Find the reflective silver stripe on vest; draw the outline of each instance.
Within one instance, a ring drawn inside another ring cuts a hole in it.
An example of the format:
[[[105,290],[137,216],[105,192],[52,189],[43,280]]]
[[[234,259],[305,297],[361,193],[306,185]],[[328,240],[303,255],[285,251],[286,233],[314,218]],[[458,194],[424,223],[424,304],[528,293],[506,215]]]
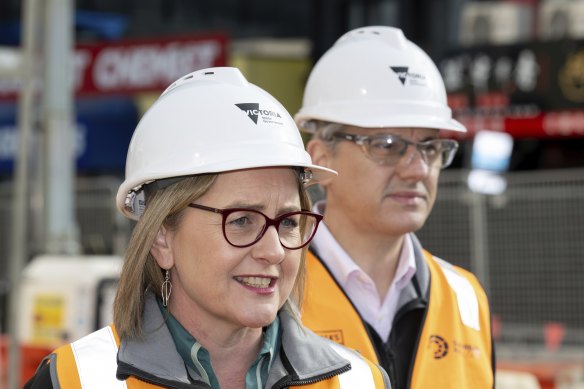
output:
[[[77,367],[82,389],[102,389],[106,388],[119,389],[126,389],[126,382],[117,380],[116,378],[117,364],[117,354],[118,348],[111,327],[107,326],[71,344]]]
[[[442,269],[450,286],[455,292],[461,318],[463,324],[480,332],[479,309],[478,300],[474,289],[469,281],[464,277],[449,263],[436,257],[434,257]]]
[[[351,370],[339,375],[340,388],[361,388],[359,389],[375,388],[375,384],[371,370],[368,364],[355,352],[350,351],[335,343],[332,343],[331,346],[334,350],[337,353],[342,357],[350,361],[351,365]]]

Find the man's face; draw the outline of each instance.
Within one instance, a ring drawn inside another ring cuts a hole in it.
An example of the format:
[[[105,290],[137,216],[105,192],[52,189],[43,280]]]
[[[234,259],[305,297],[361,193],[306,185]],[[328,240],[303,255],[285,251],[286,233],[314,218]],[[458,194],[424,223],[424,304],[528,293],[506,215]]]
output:
[[[429,166],[415,146],[408,146],[403,156],[396,161],[386,165],[381,164],[370,159],[359,144],[343,140],[339,141],[334,152],[317,140],[312,141],[321,145],[308,145],[316,163],[323,164],[339,172],[338,177],[325,184],[327,195],[327,206],[324,220],[329,226],[341,228],[341,223],[348,223],[353,229],[368,235],[375,234],[381,236],[398,236],[420,229],[429,215],[435,201],[438,179],[440,171],[439,163]],[[438,138],[438,130],[418,128],[390,128],[368,129],[356,127],[346,127],[343,132],[351,134],[372,136],[387,134],[396,135],[410,142],[420,142]],[[320,150],[319,156],[315,155],[315,150]]]

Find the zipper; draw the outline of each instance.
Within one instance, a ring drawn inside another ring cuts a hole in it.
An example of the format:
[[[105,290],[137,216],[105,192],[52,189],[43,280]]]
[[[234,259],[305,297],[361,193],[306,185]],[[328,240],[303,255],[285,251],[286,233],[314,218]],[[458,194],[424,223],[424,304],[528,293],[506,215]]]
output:
[[[289,376],[284,378],[273,386],[272,389],[281,389],[292,386],[297,386],[308,385],[323,381],[338,375],[342,374],[351,370],[351,365],[349,364],[341,368],[321,375],[310,378],[301,380],[292,378],[293,379],[288,379]]]
[[[418,333],[415,341],[414,342],[415,347],[412,353],[412,359],[409,363],[410,367],[406,377],[399,377],[396,365],[396,355],[391,345],[395,344],[395,333],[393,329],[387,344],[382,346],[385,351],[386,361],[389,368],[387,372],[390,377],[391,382],[399,388],[402,381],[408,382],[406,387],[410,387],[411,375],[413,370],[413,366],[417,352],[421,330]],[[427,312],[427,302],[423,297],[419,297],[403,305],[395,316],[393,321],[394,327],[397,327],[397,323],[407,314],[410,312],[421,309],[424,311],[423,316],[423,320],[420,325],[422,328]]]
[[[394,319],[394,325],[398,323],[399,320],[409,312],[420,309],[423,311],[422,317],[419,326],[419,330],[415,339],[408,370],[405,377],[401,378],[405,380],[406,388],[410,388],[411,384],[415,361],[418,351],[420,340],[426,320],[428,312],[431,284],[431,279],[429,279],[427,293],[424,295],[417,279],[415,277],[413,284],[419,297],[409,302],[400,308]],[[394,344],[393,340],[390,344]]]
[[[305,379],[299,379],[288,358],[283,349],[281,349],[280,354],[281,360],[288,374],[282,378],[272,386],[272,389],[280,389],[295,386],[308,385],[323,381],[351,370],[351,364],[349,363],[338,369],[331,371]]]
[[[195,380],[190,383],[176,382],[168,380],[164,380],[154,375],[145,372],[123,362],[118,362],[118,375],[125,379],[129,378],[131,376],[150,384],[172,389],[210,389],[212,388],[203,381]]]
[[[389,368],[387,372],[390,378],[390,382],[397,383],[398,381],[396,365],[395,360],[395,355],[391,347],[387,347],[386,350],[387,364]]]

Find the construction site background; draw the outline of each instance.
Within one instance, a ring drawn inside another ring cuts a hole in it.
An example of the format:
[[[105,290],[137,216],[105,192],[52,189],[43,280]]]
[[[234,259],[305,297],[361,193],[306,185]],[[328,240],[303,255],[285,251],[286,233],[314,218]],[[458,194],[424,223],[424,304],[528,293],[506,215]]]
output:
[[[405,35],[425,49],[436,61],[444,77],[455,116],[469,128],[468,136],[459,139],[461,147],[452,167],[442,172],[434,211],[418,236],[429,251],[475,273],[489,295],[497,357],[497,388],[583,389],[584,385],[584,208],[584,96],[581,85],[584,78],[584,0],[469,1],[465,0],[387,0],[371,1],[311,0],[279,3],[278,16],[268,0],[249,2],[227,0],[214,2],[142,1],[138,8],[134,1],[77,0],[75,13],[77,42],[85,52],[100,53],[117,44],[116,49],[133,48],[130,38],[168,46],[198,41],[207,34],[229,50],[218,57],[221,65],[238,66],[250,81],[269,91],[293,113],[299,109],[305,80],[313,62],[345,31],[361,25],[391,25],[403,28]],[[95,127],[77,126],[78,142],[97,154],[78,163],[74,186],[74,209],[81,255],[122,257],[133,226],[116,211],[114,197],[123,178],[123,154],[138,117],[162,90],[138,91],[121,89],[99,97],[110,104],[95,111],[94,100],[79,98],[77,109],[81,115],[87,110],[100,119]],[[0,389],[6,389],[7,349],[10,248],[12,236],[11,213],[14,201],[14,176],[11,169],[16,150],[16,124],[6,124],[14,114],[14,97],[0,87]],[[473,135],[484,129],[512,134],[515,142],[509,171],[503,174],[508,188],[499,195],[474,193],[468,186]],[[41,177],[32,177],[27,206],[27,259],[43,254],[45,215]],[[18,47],[12,22],[19,19],[20,0],[8,0],[0,2],[0,46]],[[23,345],[22,377],[29,377],[49,348]],[[44,312],[41,300],[35,321],[36,334],[62,331],[50,308]],[[105,121],[129,105],[129,118],[113,124]],[[97,21],[109,22],[107,29],[98,30],[91,24]],[[107,160],[110,166],[94,170],[93,165]],[[141,66],[120,71],[129,77]],[[88,92],[101,94],[94,84]],[[173,68],[160,66],[160,72]],[[38,320],[44,313],[48,320]]]
[[[438,197],[432,214],[426,225],[417,235],[429,251],[478,274],[489,296],[493,317],[493,327],[499,369],[529,372],[537,376],[545,387],[553,387],[554,381],[578,382],[584,374],[584,306],[581,302],[584,291],[582,276],[584,272],[584,169],[561,170],[511,173],[507,174],[508,188],[504,195],[494,196],[480,195],[467,190],[466,170],[447,170],[442,173]],[[114,177],[77,179],[77,214],[81,232],[81,239],[85,254],[122,254],[131,230],[130,222],[119,215],[114,204],[115,193],[121,181]],[[11,196],[10,185],[4,182],[0,187],[0,246],[8,246]],[[2,316],[6,311],[6,284],[2,282],[0,312]],[[475,260],[478,247],[484,250],[480,263]],[[7,264],[5,253],[0,252],[0,264]],[[4,315],[2,321],[4,329],[7,320]]]

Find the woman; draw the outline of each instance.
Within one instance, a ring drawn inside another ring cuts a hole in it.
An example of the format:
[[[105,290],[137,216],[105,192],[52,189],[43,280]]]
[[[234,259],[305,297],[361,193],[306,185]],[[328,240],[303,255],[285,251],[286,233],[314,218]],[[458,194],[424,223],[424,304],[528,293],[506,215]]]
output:
[[[117,206],[125,216],[137,221],[128,249],[114,304],[114,324],[58,349],[46,359],[26,388],[281,388],[290,387],[358,388],[390,387],[385,372],[350,350],[315,335],[300,325],[297,305],[302,299],[305,248],[314,235],[321,216],[310,212],[310,202],[305,189],[306,184],[333,177],[335,172],[312,164],[292,119],[283,107],[269,94],[248,82],[236,68],[211,68],[191,73],[171,85],[141,119],[129,146],[125,179],[117,196]]]

